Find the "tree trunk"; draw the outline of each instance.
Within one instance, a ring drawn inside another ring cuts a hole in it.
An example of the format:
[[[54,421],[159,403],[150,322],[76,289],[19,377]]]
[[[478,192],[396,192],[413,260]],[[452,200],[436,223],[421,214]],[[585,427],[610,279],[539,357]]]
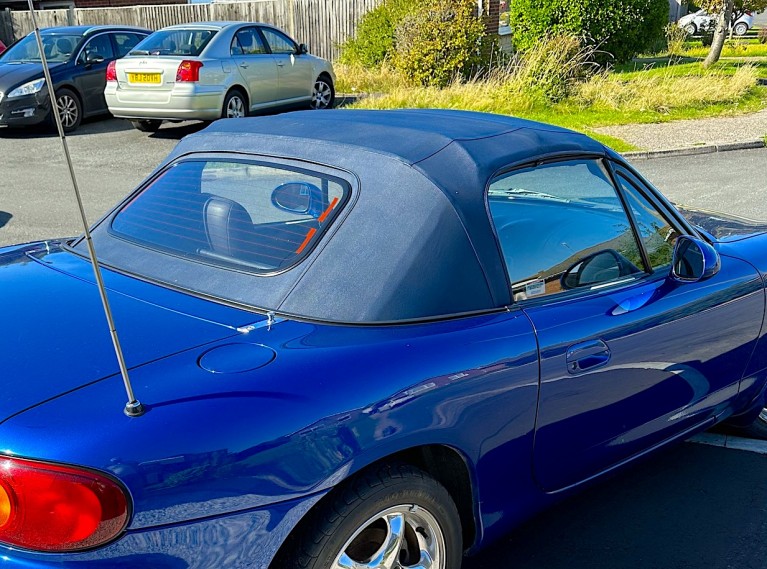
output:
[[[717,19],[717,23],[710,51],[703,64],[704,67],[708,67],[719,61],[724,44],[727,32],[733,12],[734,0],[726,0],[724,12],[720,13]]]

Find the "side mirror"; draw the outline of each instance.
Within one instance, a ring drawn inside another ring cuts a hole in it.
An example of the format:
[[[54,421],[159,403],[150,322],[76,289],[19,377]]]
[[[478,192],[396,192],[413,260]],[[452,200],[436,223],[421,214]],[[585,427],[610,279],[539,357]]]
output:
[[[602,283],[639,272],[638,268],[618,252],[612,249],[606,249],[594,253],[585,257],[567,269],[560,278],[561,287],[565,290]]]
[[[302,43],[302,44],[299,45],[297,53],[299,55],[308,54],[308,49],[307,45]]]
[[[102,55],[98,54],[86,54],[85,63],[88,65],[98,64],[103,62],[106,60],[105,59]]]
[[[304,182],[287,182],[276,187],[272,192],[271,198],[272,204],[280,210],[292,213],[310,215],[315,218],[320,217],[327,206],[327,197],[323,195],[323,191],[315,185]]]
[[[684,235],[677,238],[673,252],[671,276],[675,280],[681,282],[697,282],[711,277],[720,271],[721,263],[720,256],[714,247],[707,242],[692,236]]]

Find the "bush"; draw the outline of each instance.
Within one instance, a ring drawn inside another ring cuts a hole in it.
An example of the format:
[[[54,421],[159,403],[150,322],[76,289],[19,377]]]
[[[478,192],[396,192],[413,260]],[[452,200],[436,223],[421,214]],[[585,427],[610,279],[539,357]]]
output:
[[[476,0],[433,0],[433,3],[405,16],[395,29],[394,55],[393,61],[394,67],[418,85],[445,86],[458,76],[467,77],[477,72],[482,62],[484,30],[484,25],[481,19],[476,16]]]
[[[653,45],[663,34],[664,26],[668,23],[669,7],[668,0],[511,0],[510,17],[514,29],[513,40],[516,48],[523,51],[529,49],[549,34],[559,35],[566,34],[587,37],[591,43],[607,54],[600,58],[603,63],[611,57],[618,62],[625,62]]]
[[[342,44],[340,61],[345,64],[358,65],[369,68],[377,67],[393,55],[395,31],[398,24],[409,14],[415,12],[422,3],[420,0],[385,0],[380,6],[366,13],[360,20],[355,37]]]

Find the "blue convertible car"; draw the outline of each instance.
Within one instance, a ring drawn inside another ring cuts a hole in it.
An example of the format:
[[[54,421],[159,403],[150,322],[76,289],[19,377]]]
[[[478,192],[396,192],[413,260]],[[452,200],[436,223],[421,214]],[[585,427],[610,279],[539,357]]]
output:
[[[83,239],[42,242],[0,249],[0,294],[4,300],[0,413],[0,557],[5,568],[457,569],[465,552],[472,553],[571,491],[652,451],[724,420],[746,428],[763,409],[767,369],[764,320],[767,226],[675,209],[618,155],[582,134],[509,117],[449,111],[331,111],[219,122],[185,139],[144,184],[93,226],[93,235],[136,394],[145,407],[138,418],[124,415],[124,393]]]

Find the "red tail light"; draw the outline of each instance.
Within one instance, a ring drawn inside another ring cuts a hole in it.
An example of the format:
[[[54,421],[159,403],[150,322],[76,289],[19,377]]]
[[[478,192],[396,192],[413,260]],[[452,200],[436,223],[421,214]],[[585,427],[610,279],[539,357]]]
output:
[[[117,81],[116,65],[116,61],[112,59],[109,63],[106,70],[106,81],[108,82],[113,81]]]
[[[176,82],[195,82],[199,81],[199,71],[203,64],[202,62],[193,60],[184,60],[179,65],[176,76]]]
[[[746,15],[751,16],[753,15],[752,11],[748,10],[746,10],[745,13]]]
[[[26,549],[49,552],[74,551],[101,545],[111,540],[122,532],[128,520],[128,500],[124,490],[115,482],[106,476],[84,469],[13,458],[0,458],[0,542]]]

